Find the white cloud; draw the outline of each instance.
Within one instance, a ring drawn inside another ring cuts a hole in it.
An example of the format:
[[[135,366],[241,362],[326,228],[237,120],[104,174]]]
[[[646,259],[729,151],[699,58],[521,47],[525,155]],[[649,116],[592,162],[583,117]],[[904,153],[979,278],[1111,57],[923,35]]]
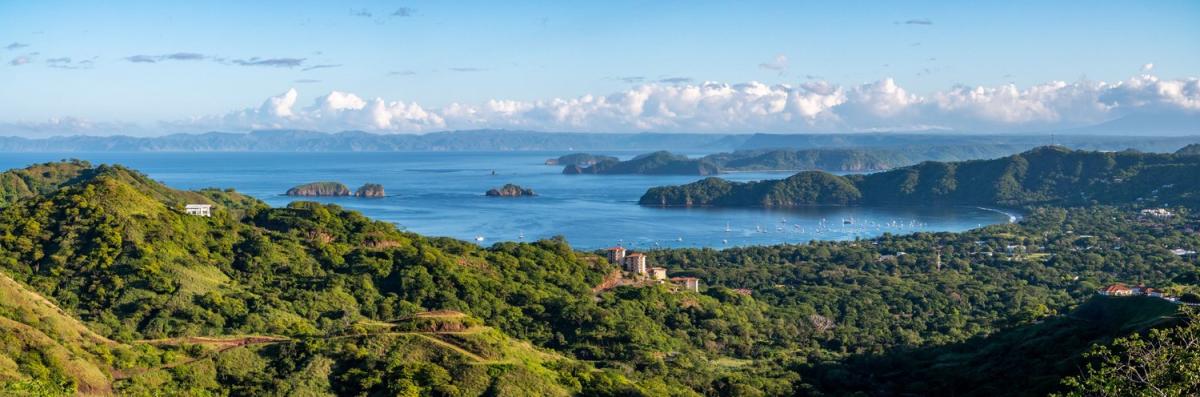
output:
[[[913,94],[891,78],[846,87],[815,79],[798,85],[769,85],[757,82],[735,84],[708,82],[693,84],[646,83],[612,94],[525,101],[497,99],[475,104],[456,103],[430,110],[414,102],[364,98],[352,93],[334,91],[318,97],[308,106],[297,105],[299,94],[294,88],[265,100],[260,106],[231,112],[163,123],[159,127],[162,132],[233,131],[273,128],[287,128],[329,131],[360,130],[379,132],[426,132],[453,129],[497,128],[557,131],[636,132],[833,132],[935,129],[983,132],[1010,132],[1086,126],[1137,112],[1168,112],[1200,114],[1200,80],[1193,78],[1164,80],[1149,74],[1142,74],[1123,81],[1107,82],[1083,80],[1071,83],[1056,81],[1023,88],[1012,84],[993,86],[959,86],[925,95]],[[48,124],[45,128],[21,127],[41,131],[55,127]]]

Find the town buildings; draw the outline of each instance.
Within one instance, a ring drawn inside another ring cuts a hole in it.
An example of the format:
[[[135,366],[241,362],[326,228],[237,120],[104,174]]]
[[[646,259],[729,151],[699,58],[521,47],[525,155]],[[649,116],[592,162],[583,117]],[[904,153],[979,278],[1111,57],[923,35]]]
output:
[[[664,267],[648,267],[646,254],[627,251],[621,246],[606,249],[606,256],[610,263],[621,266],[626,273],[634,279],[623,285],[648,285],[666,283],[670,283],[684,289],[699,292],[700,279],[693,277],[678,277],[668,278],[668,270]]]

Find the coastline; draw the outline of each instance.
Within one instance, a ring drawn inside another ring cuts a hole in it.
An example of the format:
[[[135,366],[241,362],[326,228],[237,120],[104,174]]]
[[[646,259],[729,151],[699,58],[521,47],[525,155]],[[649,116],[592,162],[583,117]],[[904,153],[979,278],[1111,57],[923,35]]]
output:
[[[1023,219],[1023,215],[1019,213],[1001,209],[979,206],[975,206],[975,208],[987,211],[996,212],[1008,216],[1010,224],[1019,222]]]

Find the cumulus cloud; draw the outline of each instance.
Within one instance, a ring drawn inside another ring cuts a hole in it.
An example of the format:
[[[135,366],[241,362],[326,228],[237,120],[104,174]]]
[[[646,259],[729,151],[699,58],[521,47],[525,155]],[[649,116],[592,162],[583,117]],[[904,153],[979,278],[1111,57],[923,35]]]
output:
[[[27,47],[29,46],[29,44],[25,43],[14,42],[4,47],[7,50],[14,50]]]
[[[595,95],[528,101],[494,99],[478,103],[454,103],[438,108],[427,108],[415,102],[363,97],[350,92],[331,91],[304,104],[295,88],[266,99],[258,106],[226,113],[163,123],[159,129],[168,132],[190,132],[216,130],[238,131],[274,128],[312,129],[326,131],[359,130],[378,132],[426,132],[453,129],[496,128],[560,131],[635,132],[825,132],[937,130],[985,132],[1014,132],[1085,126],[1136,113],[1147,112],[1200,115],[1200,78],[1162,79],[1147,73],[1121,81],[1111,82],[1083,80],[1075,82],[1056,81],[1025,87],[1008,84],[993,86],[957,86],[925,95],[914,94],[892,78],[852,85],[840,85],[821,80],[810,80],[799,84],[729,83],[714,82],[646,83],[606,95]]]
[[[9,64],[13,66],[19,66],[27,64],[31,61],[31,57],[27,55],[21,55],[23,56],[18,56],[12,59]]]

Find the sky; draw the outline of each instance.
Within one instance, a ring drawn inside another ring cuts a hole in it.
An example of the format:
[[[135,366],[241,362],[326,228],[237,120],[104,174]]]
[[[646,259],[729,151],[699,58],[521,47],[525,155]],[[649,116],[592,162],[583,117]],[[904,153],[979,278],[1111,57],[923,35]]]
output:
[[[0,0],[0,135],[37,137],[63,134],[134,135],[283,128],[409,133],[478,128],[612,132],[843,132],[919,130],[976,131],[1023,131],[1091,125],[1135,113],[1196,115],[1200,108],[1200,1],[1073,1],[875,2],[739,1],[473,2],[376,1],[366,2],[169,2],[147,1],[69,2]]]

